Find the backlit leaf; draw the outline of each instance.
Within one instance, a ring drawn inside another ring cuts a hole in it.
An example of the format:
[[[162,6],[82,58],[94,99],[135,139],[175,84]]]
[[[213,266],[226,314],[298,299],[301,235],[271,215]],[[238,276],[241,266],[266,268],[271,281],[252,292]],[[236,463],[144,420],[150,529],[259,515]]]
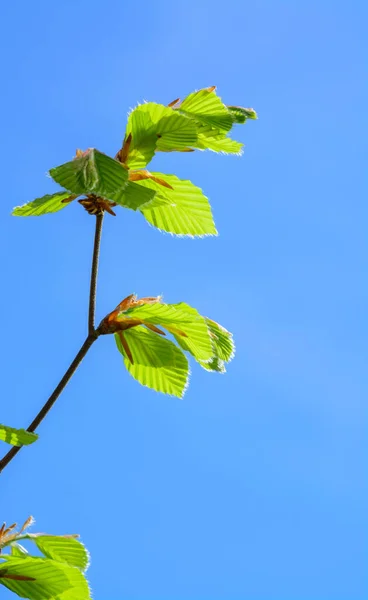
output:
[[[21,597],[33,600],[90,600],[91,597],[87,581],[79,569],[54,560],[34,557],[16,557],[3,555],[2,559],[6,561],[0,565],[0,583]],[[1,577],[1,572],[7,575],[33,578],[33,581],[21,581],[10,579],[5,577]]]
[[[138,184],[139,183],[131,182],[129,181],[125,188],[111,195],[111,199],[119,205],[123,207],[131,209],[136,210],[150,203],[156,194],[155,190],[149,188]]]
[[[209,362],[198,361],[204,369],[211,371],[216,371],[222,373],[226,372],[225,363],[231,361],[235,353],[235,345],[233,339],[232,334],[220,325],[211,319],[205,318],[211,337],[214,357]]]
[[[251,108],[246,108],[235,106],[229,106],[227,107],[233,119],[236,123],[244,124],[248,118],[249,119],[254,120],[258,118],[255,110]]]
[[[225,134],[216,131],[207,127],[203,127],[198,130],[198,142],[196,147],[201,150],[209,150],[218,153],[240,155],[242,152],[243,144],[232,139]]]
[[[15,557],[24,558],[28,556],[29,555],[27,551],[24,547],[19,544],[15,542],[13,542],[10,547],[11,553],[11,555]]]
[[[125,339],[129,346],[134,363],[131,363],[121,342],[119,334],[115,334],[115,339],[119,350],[124,357],[124,362],[127,369],[132,376],[143,385],[160,392],[179,397],[183,396],[186,388],[189,374],[188,361],[182,352],[174,343],[147,329],[142,326],[138,326],[123,332]]]
[[[14,446],[19,446],[32,444],[34,442],[38,439],[38,435],[34,433],[29,432],[23,429],[18,429],[7,426],[0,424],[0,440],[4,441]]]
[[[73,537],[65,536],[59,536],[36,534],[28,534],[27,539],[29,539],[36,544],[40,551],[48,558],[77,567],[83,571],[87,568],[89,561],[89,555],[84,545],[78,540]]]
[[[226,362],[230,362],[234,356],[235,352],[235,346],[232,334],[219,324],[211,319],[205,318],[210,332],[215,352],[215,356],[222,360]]]
[[[230,130],[234,121],[226,106],[222,103],[221,99],[217,96],[214,87],[202,89],[192,93],[184,99],[178,110],[188,116],[193,118],[200,123],[211,127],[221,132],[226,132]]]
[[[126,164],[131,168],[138,168],[145,167],[152,158],[156,150],[167,151],[179,150],[194,145],[197,140],[197,133],[195,123],[189,119],[170,108],[162,105],[150,102],[138,106],[130,113],[127,126],[126,135],[132,134],[132,139]]]
[[[117,161],[95,149],[89,149],[84,155],[71,161],[50,170],[50,175],[55,181],[74,194],[92,194],[106,198],[111,200],[111,194],[124,188],[128,178],[128,172],[126,168]]]
[[[68,203],[63,203],[64,200],[76,198],[78,196],[72,195],[66,191],[61,191],[50,195],[46,195],[21,206],[18,206],[13,209],[12,216],[39,216],[50,213],[54,213],[64,208],[70,204]]]
[[[207,198],[203,193],[201,189],[188,180],[180,180],[177,176],[158,173],[153,173],[153,175],[163,179],[171,185],[173,189],[166,188],[151,180],[140,181],[136,183],[156,191],[156,195],[151,203],[142,208],[141,211],[147,221],[159,229],[177,235],[199,236],[212,235],[218,235],[213,219],[211,208]]]
[[[123,316],[127,318],[140,319],[146,323],[162,326],[175,335],[176,339],[183,342],[183,347],[199,360],[209,360],[213,355],[213,348],[206,321],[198,312],[197,310],[184,303],[174,304],[166,304],[158,302],[153,304],[148,304],[127,310]]]

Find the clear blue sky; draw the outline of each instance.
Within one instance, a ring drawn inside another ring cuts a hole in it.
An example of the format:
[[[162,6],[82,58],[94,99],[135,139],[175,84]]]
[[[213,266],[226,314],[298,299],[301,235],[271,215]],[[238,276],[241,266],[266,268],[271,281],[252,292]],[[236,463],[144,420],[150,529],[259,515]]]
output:
[[[2,396],[0,421],[25,427],[48,396],[84,338],[91,248],[94,222],[77,204],[57,215],[26,219],[9,217],[12,207],[56,189],[45,171],[73,157],[76,148],[96,147],[113,155],[122,140],[128,109],[144,99],[166,103],[197,88],[214,85],[226,103],[255,107],[260,118],[235,131],[246,146],[242,159],[205,153],[158,156],[153,168],[193,180],[205,190],[213,205],[219,237],[195,240],[174,238],[151,229],[139,215],[126,210],[106,218],[99,280],[98,319],[132,291],[144,296],[163,293],[167,302],[187,301],[234,332],[238,351],[225,376],[207,374],[193,363],[191,384],[183,402],[140,387],[127,373],[111,338],[100,339],[40,430],[40,442],[21,452],[1,478],[1,519],[20,522],[33,513],[38,530],[57,533],[79,532],[93,556],[89,575],[95,600],[362,600],[367,597],[367,365],[367,206],[363,159],[367,131],[366,30],[368,11],[365,2],[243,1],[134,2],[85,0],[54,3],[44,1],[7,3],[2,10],[1,38],[2,66],[2,198],[1,209],[2,295]],[[12,596],[1,588],[0,599]]]

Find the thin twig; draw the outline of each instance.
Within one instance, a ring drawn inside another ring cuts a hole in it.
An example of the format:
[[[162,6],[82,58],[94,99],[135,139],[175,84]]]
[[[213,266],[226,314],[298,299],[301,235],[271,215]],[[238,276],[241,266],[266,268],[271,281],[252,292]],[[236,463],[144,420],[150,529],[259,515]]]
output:
[[[92,265],[91,272],[90,289],[89,302],[88,325],[88,332],[90,336],[95,330],[95,316],[96,294],[98,267],[99,256],[101,235],[104,213],[104,211],[96,215],[96,223],[94,243]]]
[[[78,367],[81,362],[86,355],[89,349],[98,337],[98,332],[92,332],[94,333],[88,336],[77,354],[62,378],[51,395],[27,429],[30,432],[34,432],[50,410]],[[3,470],[16,455],[21,450],[22,446],[16,447],[14,446],[3,458],[0,462],[0,474]]]
[[[74,359],[51,395],[27,429],[30,432],[34,432],[53,406],[59,396],[64,389],[90,348],[99,336],[99,331],[95,329],[94,323],[95,319],[96,292],[100,244],[103,218],[103,212],[96,216],[96,223],[92,263],[89,300],[88,321],[88,336],[78,352]],[[17,447],[13,446],[10,450],[0,461],[0,474],[21,449],[22,446]]]

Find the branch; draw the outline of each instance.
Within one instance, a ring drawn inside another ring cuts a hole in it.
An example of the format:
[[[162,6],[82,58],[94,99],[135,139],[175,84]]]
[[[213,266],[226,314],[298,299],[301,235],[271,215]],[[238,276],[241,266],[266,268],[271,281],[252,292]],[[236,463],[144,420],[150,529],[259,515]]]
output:
[[[92,345],[98,337],[98,333],[96,332],[88,336],[77,354],[62,378],[51,395],[27,429],[30,432],[34,432],[39,425],[46,416],[67,384]],[[16,455],[21,450],[22,446],[15,447],[15,445],[3,458],[0,462],[0,474],[3,470]]]
[[[92,345],[99,336],[99,331],[95,329],[94,323],[95,319],[96,293],[100,244],[103,220],[104,213],[96,214],[96,223],[93,252],[90,286],[88,320],[88,336],[77,354],[57,386],[32,422],[26,430],[33,433],[46,416],[69,381]],[[22,446],[14,447],[0,460],[0,475],[3,470],[17,454],[21,450]]]
[[[100,248],[100,244],[104,212],[100,212],[102,213],[96,215],[96,223],[94,243],[92,265],[91,272],[90,289],[89,302],[88,325],[88,330],[89,336],[93,334],[95,330],[95,323],[94,325],[95,317],[96,295],[98,265]]]

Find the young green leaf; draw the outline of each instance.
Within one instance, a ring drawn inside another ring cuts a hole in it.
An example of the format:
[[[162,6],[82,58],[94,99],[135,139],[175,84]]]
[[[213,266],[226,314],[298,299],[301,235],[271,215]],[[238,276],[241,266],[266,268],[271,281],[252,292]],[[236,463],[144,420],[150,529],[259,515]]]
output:
[[[198,129],[198,142],[196,147],[200,150],[209,150],[217,153],[241,155],[242,153],[243,144],[232,139],[225,134],[211,128],[204,126]]]
[[[7,426],[0,424],[0,440],[4,441],[14,446],[19,446],[32,444],[34,442],[38,439],[38,435],[34,433],[29,432],[23,429],[18,429]]]
[[[95,149],[89,149],[81,156],[71,161],[50,170],[50,175],[55,181],[74,194],[92,194],[103,197],[110,200],[113,193],[123,189],[128,179],[128,172],[126,168],[116,160],[102,153]]]
[[[69,202],[64,202],[67,200],[73,200],[78,196],[72,195],[66,191],[60,191],[53,194],[44,196],[26,204],[14,208],[12,214],[14,216],[39,216],[50,213],[55,213],[69,205]]]
[[[233,339],[232,334],[216,322],[206,317],[205,320],[206,321],[211,338],[213,347],[213,352],[214,356],[209,362],[202,361],[198,361],[204,369],[211,371],[216,371],[222,373],[226,372],[225,363],[231,361],[235,353],[235,345]]]
[[[132,376],[143,385],[160,392],[179,397],[184,395],[187,384],[189,373],[188,361],[180,349],[172,342],[141,326],[124,331],[124,338],[129,346],[132,357],[133,363],[129,359],[120,338],[119,333],[115,334],[115,338],[118,349],[124,357],[124,362],[127,369]]]
[[[241,124],[245,123],[247,119],[256,120],[258,117],[256,111],[251,108],[246,108],[235,106],[227,106],[227,110],[228,109],[234,121],[235,122]]]
[[[179,106],[178,110],[187,116],[193,118],[202,125],[208,126],[221,132],[226,132],[230,130],[234,121],[227,108],[216,94],[214,87],[199,90],[188,95]]]
[[[155,190],[141,185],[135,182],[129,181],[125,188],[115,193],[110,198],[119,205],[125,208],[128,208],[133,210],[137,210],[150,203],[153,199],[156,193]]]
[[[204,361],[198,361],[199,363],[205,370],[214,372],[225,373],[226,371],[224,361],[220,360],[218,357],[214,357],[209,361],[208,362]]]
[[[158,173],[152,174],[166,181],[174,189],[168,189],[149,179],[136,184],[155,190],[156,194],[152,202],[143,207],[141,211],[147,221],[159,229],[177,235],[197,236],[218,235],[213,219],[211,208],[207,198],[203,193],[201,189],[188,180],[180,180],[177,176]]]
[[[24,558],[28,556],[29,555],[27,551],[21,544],[14,542],[13,542],[10,547],[11,555],[12,556],[20,558]]]
[[[0,583],[21,597],[33,600],[90,600],[91,596],[88,584],[84,576],[79,569],[64,563],[49,559],[30,557],[16,557],[8,555],[2,555],[2,558],[5,562],[0,565]]]
[[[123,314],[129,319],[138,319],[143,320],[144,324],[148,323],[161,326],[174,335],[178,339],[182,339],[186,349],[199,360],[208,360],[212,358],[213,354],[212,342],[205,319],[199,314],[197,310],[184,303],[174,304],[166,304],[158,302],[153,304],[146,304],[128,310]]]
[[[77,567],[83,571],[87,569],[89,562],[89,555],[84,545],[78,540],[70,536],[59,536],[36,534],[28,534],[27,538],[36,544],[39,550],[48,558],[61,562],[66,563],[71,566]]]
[[[126,133],[126,137],[131,133],[132,139],[126,163],[130,168],[141,168],[146,166],[152,158],[156,150],[166,151],[181,150],[194,145],[197,141],[197,133],[195,123],[191,120],[169,108],[162,105],[151,102],[137,106],[129,115]]]
[[[209,329],[213,344],[215,352],[215,356],[222,360],[226,362],[230,362],[234,356],[235,352],[235,346],[232,334],[219,324],[216,322],[206,317],[205,319]]]

